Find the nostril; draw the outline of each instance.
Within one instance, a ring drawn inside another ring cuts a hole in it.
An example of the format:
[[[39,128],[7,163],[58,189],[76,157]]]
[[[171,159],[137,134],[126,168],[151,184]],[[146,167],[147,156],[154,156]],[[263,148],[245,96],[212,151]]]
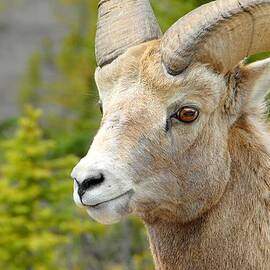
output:
[[[93,188],[100,184],[104,181],[104,175],[102,174],[98,175],[100,176],[95,177],[91,177],[86,179],[79,185],[79,189],[78,192],[80,197],[82,197],[86,191],[90,189],[91,188]]]
[[[88,190],[90,188],[102,183],[104,180],[104,176],[102,175],[98,176],[100,177],[95,177],[89,178],[83,181],[81,185],[81,188],[84,190]]]

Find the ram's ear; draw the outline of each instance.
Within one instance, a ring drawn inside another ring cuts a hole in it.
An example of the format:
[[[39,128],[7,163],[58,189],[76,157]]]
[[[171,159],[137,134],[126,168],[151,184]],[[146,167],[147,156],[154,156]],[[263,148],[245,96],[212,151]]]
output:
[[[225,106],[226,111],[237,115],[250,112],[251,109],[260,109],[264,107],[265,101],[266,96],[270,90],[270,58],[260,61],[255,62],[247,65],[242,63],[238,66],[235,69],[228,77],[228,96],[226,101]]]
[[[255,62],[251,64],[247,65],[243,67],[242,76],[242,85],[248,93],[248,99],[247,101],[249,106],[253,107],[255,106],[259,106],[263,104],[268,93],[270,89],[270,58],[268,58],[268,59],[260,61]]]

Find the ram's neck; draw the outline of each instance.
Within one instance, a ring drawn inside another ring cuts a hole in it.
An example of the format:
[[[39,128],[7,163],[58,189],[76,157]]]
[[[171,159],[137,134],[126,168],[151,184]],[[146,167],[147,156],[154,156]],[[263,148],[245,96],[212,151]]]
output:
[[[270,261],[270,190],[269,171],[270,163],[269,156],[263,132],[255,134],[251,130],[249,125],[243,123],[232,130],[230,142],[229,142],[232,161],[231,178],[223,197],[216,207],[199,219],[191,223],[184,226],[180,224],[170,224],[167,222],[158,222],[147,225],[152,249],[156,265],[156,270],[201,270],[212,269],[225,270],[248,269],[265,270],[269,269]]]

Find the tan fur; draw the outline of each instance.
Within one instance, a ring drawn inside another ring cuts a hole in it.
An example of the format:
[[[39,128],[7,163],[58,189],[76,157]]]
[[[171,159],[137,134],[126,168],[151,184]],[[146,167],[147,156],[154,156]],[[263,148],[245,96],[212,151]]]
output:
[[[129,50],[109,65],[97,70],[96,79],[104,109],[104,113],[100,129],[87,156],[82,165],[90,167],[94,164],[97,153],[105,159],[109,157],[113,165],[112,169],[122,181],[131,181],[133,193],[126,209],[120,213],[131,213],[142,218],[147,227],[157,270],[223,270],[270,269],[270,182],[269,178],[270,158],[270,143],[266,126],[262,120],[261,112],[254,94],[256,81],[259,73],[264,73],[267,63],[259,67],[239,65],[235,70],[225,76],[215,73],[210,67],[198,63],[190,67],[181,74],[174,77],[167,74],[161,63],[160,41],[152,41]],[[170,131],[165,129],[168,116],[185,105],[196,105],[200,111],[200,117],[192,124],[186,124],[172,120]],[[84,168],[79,163],[77,170]]]
[[[264,143],[270,143],[263,139],[264,134],[260,134],[260,130],[255,131],[254,120],[244,117],[230,130],[229,143],[229,149],[232,161],[230,179],[222,198],[217,205],[198,219],[185,225],[177,223],[157,220],[148,224],[148,228],[157,269],[193,269],[214,269],[262,269],[267,270],[270,266],[270,208],[269,153]]]

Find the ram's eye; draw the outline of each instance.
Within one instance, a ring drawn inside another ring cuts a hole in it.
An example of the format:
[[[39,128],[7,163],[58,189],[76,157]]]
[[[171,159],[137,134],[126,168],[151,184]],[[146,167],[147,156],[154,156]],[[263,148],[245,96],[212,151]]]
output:
[[[198,118],[199,114],[199,110],[193,107],[183,107],[176,113],[175,118],[182,122],[186,123],[190,123],[194,121]]]

